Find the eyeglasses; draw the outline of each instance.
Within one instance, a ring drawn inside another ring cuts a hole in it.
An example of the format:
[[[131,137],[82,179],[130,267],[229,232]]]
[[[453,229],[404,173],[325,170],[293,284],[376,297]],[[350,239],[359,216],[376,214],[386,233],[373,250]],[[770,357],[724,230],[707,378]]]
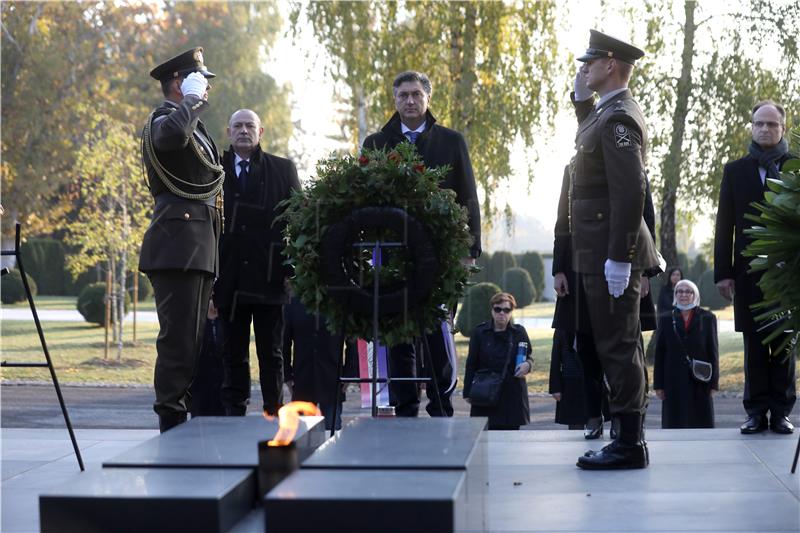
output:
[[[771,129],[776,129],[783,125],[779,122],[769,121],[755,121],[752,125],[756,128],[763,128],[765,127]]]
[[[508,307],[502,307],[496,306],[492,308],[494,312],[499,314],[502,313],[509,314],[512,312],[512,308]]]
[[[676,294],[683,295],[692,295],[695,293],[691,290],[689,290],[679,289],[675,291]]]

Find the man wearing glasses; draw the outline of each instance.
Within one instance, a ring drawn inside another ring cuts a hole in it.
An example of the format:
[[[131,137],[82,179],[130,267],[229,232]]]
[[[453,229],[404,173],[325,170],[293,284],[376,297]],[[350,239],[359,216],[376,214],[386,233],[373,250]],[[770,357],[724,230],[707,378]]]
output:
[[[794,429],[788,418],[796,400],[795,377],[795,353],[775,353],[784,338],[781,334],[766,346],[761,343],[770,332],[755,322],[751,305],[763,300],[763,295],[757,284],[762,273],[748,274],[749,261],[741,255],[749,241],[743,231],[755,224],[745,218],[746,213],[758,214],[752,203],[763,202],[768,179],[778,179],[781,166],[793,156],[788,151],[788,143],[784,137],[786,112],[781,105],[769,99],[756,104],[752,110],[752,139],[747,156],[725,165],[721,185],[715,232],[714,277],[718,288],[723,297],[734,302],[735,330],[742,332],[744,344],[745,385],[743,401],[747,419],[740,429],[743,434],[759,433],[769,428],[775,433],[790,434]]]
[[[472,265],[481,252],[480,223],[480,209],[473,172],[465,139],[459,132],[440,126],[428,108],[432,93],[432,85],[427,75],[413,71],[399,73],[393,83],[396,112],[381,130],[367,137],[362,148],[377,149],[392,148],[402,142],[409,142],[415,145],[426,167],[433,168],[449,166],[450,170],[439,187],[453,190],[456,194],[458,203],[467,208],[469,215],[468,223],[473,242],[469,257],[464,260]],[[430,416],[452,416],[453,408],[450,399],[454,385],[455,368],[448,352],[445,336],[450,334],[443,329],[428,336],[428,342],[431,350],[433,370],[436,374],[442,406],[440,411],[430,384],[426,389],[429,402],[426,408]],[[416,383],[390,383],[390,394],[395,400],[395,411],[398,416],[417,416],[419,401]],[[413,347],[405,345],[392,348],[389,359],[390,375],[394,377],[409,377],[415,375],[416,365]]]

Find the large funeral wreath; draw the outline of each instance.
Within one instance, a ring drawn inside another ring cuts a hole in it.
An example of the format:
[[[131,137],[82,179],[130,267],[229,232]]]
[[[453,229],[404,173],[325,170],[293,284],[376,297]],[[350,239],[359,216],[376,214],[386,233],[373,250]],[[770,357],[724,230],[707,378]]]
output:
[[[464,293],[470,269],[461,262],[468,254],[472,239],[468,230],[466,209],[457,204],[454,191],[440,189],[438,185],[448,171],[447,167],[432,169],[425,167],[413,145],[404,142],[390,150],[365,150],[361,155],[326,159],[317,164],[317,179],[305,190],[295,193],[285,203],[286,234],[288,239],[285,253],[295,272],[291,282],[295,294],[307,308],[326,317],[330,331],[339,331],[346,316],[345,334],[371,339],[373,328],[373,248],[367,244],[375,241],[399,243],[404,245],[381,248],[379,287],[379,329],[381,342],[388,345],[409,341],[418,334],[420,325],[430,332],[448,314],[440,304],[454,302]]]

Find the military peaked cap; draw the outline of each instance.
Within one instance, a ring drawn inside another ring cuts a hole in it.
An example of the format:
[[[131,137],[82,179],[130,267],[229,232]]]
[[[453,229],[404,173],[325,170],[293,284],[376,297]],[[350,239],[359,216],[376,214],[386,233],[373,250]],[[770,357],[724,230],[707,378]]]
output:
[[[584,55],[580,56],[577,60],[584,62],[599,58],[611,58],[618,59],[627,63],[632,64],[637,60],[644,56],[644,51],[630,44],[603,33],[596,30],[590,30],[590,36],[589,47]]]
[[[167,80],[187,75],[194,72],[199,72],[207,78],[214,78],[216,75],[206,69],[203,60],[203,47],[195,47],[172,58],[162,63],[154,68],[150,71],[150,76],[155,79],[161,81]]]

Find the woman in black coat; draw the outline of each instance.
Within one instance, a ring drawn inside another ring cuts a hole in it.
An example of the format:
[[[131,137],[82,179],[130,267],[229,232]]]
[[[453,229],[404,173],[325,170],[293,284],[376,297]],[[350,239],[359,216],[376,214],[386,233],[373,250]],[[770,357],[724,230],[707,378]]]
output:
[[[489,418],[488,430],[518,430],[520,426],[530,423],[530,415],[526,375],[531,372],[533,364],[532,351],[528,335],[524,327],[512,323],[511,313],[516,306],[515,298],[510,294],[501,292],[492,297],[490,301],[492,320],[478,325],[471,334],[468,356],[466,363],[463,396],[471,404],[470,393],[475,375],[479,370],[488,369],[504,375],[497,404],[491,407],[471,405],[470,416]],[[525,343],[525,360],[517,366],[516,357],[520,343]]]
[[[699,307],[699,292],[697,286],[689,280],[680,280],[675,287],[675,306],[670,319],[661,321],[664,327],[660,332],[656,346],[654,372],[654,390],[662,403],[662,428],[714,428],[713,393],[718,390],[719,376],[717,322],[714,314]],[[687,353],[690,358],[706,361],[712,365],[712,375],[710,382],[704,383],[694,378],[686,358]]]
[[[555,420],[557,424],[569,425],[569,429],[584,429],[587,420],[583,365],[574,347],[575,333],[562,329],[554,330],[549,379],[549,392],[556,401]]]

